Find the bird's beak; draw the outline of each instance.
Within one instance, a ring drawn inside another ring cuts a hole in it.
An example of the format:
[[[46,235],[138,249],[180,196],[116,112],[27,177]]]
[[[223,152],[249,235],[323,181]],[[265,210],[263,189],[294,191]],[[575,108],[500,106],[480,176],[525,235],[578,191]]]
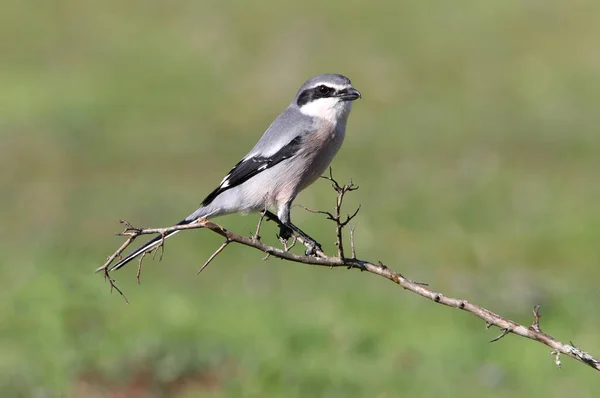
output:
[[[339,93],[339,96],[342,100],[347,101],[353,101],[362,97],[360,92],[354,88],[351,88],[353,87],[343,90]]]

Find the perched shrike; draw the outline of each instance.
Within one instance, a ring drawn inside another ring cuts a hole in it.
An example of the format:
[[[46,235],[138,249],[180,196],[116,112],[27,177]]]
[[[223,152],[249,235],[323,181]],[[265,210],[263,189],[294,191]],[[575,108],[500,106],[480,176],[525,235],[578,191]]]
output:
[[[352,101],[362,97],[360,92],[351,86],[351,81],[347,77],[337,74],[325,74],[311,78],[303,84],[290,104],[273,122],[254,147],[223,179],[217,188],[206,197],[199,208],[179,223],[179,225],[191,224],[200,218],[211,218],[230,213],[243,213],[258,212],[267,209],[276,209],[280,227],[280,236],[285,239],[289,238],[293,231],[304,237],[312,246],[319,246],[291,222],[290,217],[291,204],[299,192],[314,182],[327,168],[343,142],[347,121],[351,108]],[[157,236],[132,252],[109,269],[111,271],[119,269],[139,255],[161,244],[163,237]],[[165,234],[165,238],[179,231],[175,231]]]

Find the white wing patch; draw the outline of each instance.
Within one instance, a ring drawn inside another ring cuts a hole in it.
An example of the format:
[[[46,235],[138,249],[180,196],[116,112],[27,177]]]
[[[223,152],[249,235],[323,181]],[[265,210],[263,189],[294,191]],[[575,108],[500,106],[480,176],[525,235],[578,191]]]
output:
[[[219,185],[220,188],[225,188],[229,186],[229,178],[230,178],[233,171],[236,167],[234,166],[230,172],[223,178]]]
[[[273,155],[268,157],[261,156],[247,157],[236,165],[232,169],[222,181],[219,187],[209,194],[202,203],[202,207],[210,204],[218,195],[227,190],[240,185],[246,182],[258,174],[269,168],[274,166],[287,159],[295,155],[299,150],[302,137],[299,135],[281,148]]]

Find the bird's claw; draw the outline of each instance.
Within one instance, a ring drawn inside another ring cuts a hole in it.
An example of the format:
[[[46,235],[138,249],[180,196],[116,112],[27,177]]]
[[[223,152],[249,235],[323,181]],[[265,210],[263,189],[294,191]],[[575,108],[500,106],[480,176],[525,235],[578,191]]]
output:
[[[318,252],[318,251],[322,251],[322,248],[320,244],[314,240],[309,238],[304,238],[304,244],[306,247],[305,255],[308,256],[316,256]]]
[[[293,234],[293,230],[290,228],[284,225],[282,225],[281,224],[280,229],[278,236],[279,238],[287,241],[290,237],[291,238]]]
[[[284,225],[281,225],[278,237],[286,249],[286,251],[290,249],[295,244],[296,238],[294,235],[294,230]],[[308,256],[317,256],[318,251],[322,251],[322,247],[320,243],[309,237],[303,233],[298,233],[298,235],[301,239],[306,248],[305,255]],[[294,243],[288,247],[286,243],[291,237],[294,237]]]

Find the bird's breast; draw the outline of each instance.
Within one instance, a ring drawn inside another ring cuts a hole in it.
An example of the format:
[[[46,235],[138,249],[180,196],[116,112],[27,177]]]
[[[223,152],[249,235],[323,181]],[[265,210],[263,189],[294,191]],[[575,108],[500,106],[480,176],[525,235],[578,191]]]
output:
[[[305,180],[302,185],[302,189],[309,185],[322,175],[329,165],[340,148],[344,139],[345,131],[345,126],[336,125],[328,122],[321,122],[313,134],[306,137],[303,156],[305,160],[306,167]]]
[[[333,151],[333,156],[339,149],[344,137],[344,129],[337,126],[330,122],[322,121],[315,130],[314,132],[306,137],[305,145],[305,149],[308,155],[312,154],[316,157],[328,154]]]

